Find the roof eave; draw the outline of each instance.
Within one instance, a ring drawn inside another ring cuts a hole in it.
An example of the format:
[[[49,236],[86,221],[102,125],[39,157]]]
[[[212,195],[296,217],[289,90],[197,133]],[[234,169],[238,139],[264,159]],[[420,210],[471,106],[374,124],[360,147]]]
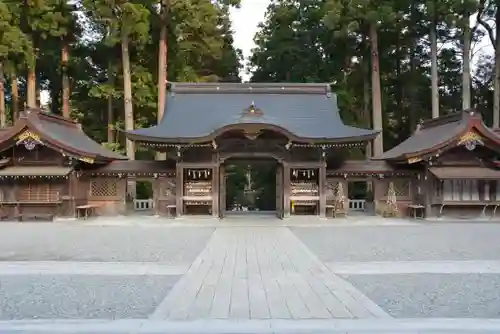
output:
[[[209,142],[215,139],[215,138],[212,134],[201,137],[156,137],[127,132],[126,133],[126,137],[133,141],[149,143],[183,144],[196,144]],[[302,143],[336,143],[359,142],[363,142],[373,140],[377,136],[379,132],[372,133],[363,135],[334,138],[325,137],[321,138],[302,137],[294,135],[290,140]]]

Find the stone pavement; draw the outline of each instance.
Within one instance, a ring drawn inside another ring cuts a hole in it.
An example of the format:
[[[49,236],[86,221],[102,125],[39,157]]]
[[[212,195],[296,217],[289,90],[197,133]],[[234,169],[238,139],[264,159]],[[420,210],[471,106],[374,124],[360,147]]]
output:
[[[206,248],[195,261],[189,270],[150,317],[154,320],[164,319],[175,320],[220,319],[318,319],[341,318],[388,318],[387,314],[350,284],[335,275],[320,261],[286,228],[281,227],[253,228],[218,228]]]

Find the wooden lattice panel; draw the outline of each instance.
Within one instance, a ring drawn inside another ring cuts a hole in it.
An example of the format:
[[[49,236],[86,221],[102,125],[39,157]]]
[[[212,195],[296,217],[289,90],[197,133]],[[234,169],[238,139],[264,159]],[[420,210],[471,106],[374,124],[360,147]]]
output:
[[[118,196],[118,185],[115,179],[98,179],[96,180],[91,180],[90,185],[90,195],[93,197],[114,197]]]
[[[55,185],[48,183],[37,183],[33,184],[29,183],[27,184],[21,184],[18,195],[20,201],[32,201],[49,202],[58,201],[60,196],[61,189],[61,185]]]
[[[411,183],[410,179],[396,179],[392,181],[394,186],[394,192],[396,197],[409,197],[411,193],[410,188],[411,190]]]

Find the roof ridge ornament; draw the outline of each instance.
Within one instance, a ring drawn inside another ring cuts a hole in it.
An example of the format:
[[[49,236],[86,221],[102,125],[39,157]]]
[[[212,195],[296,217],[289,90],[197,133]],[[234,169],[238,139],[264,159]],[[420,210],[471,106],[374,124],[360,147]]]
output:
[[[261,109],[256,107],[255,102],[253,99],[250,105],[250,106],[243,110],[243,116],[248,116],[246,115],[255,116],[261,116],[264,114],[262,110]]]

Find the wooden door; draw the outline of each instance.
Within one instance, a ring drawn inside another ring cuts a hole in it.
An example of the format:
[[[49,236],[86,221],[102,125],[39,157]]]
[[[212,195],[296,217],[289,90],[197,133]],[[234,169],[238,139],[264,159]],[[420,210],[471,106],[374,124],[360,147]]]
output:
[[[219,184],[220,182],[219,189],[219,217],[222,218],[225,216],[226,210],[226,179],[225,164],[220,164],[219,171]]]
[[[283,167],[280,163],[277,167],[276,174],[276,214],[279,219],[283,218]]]

